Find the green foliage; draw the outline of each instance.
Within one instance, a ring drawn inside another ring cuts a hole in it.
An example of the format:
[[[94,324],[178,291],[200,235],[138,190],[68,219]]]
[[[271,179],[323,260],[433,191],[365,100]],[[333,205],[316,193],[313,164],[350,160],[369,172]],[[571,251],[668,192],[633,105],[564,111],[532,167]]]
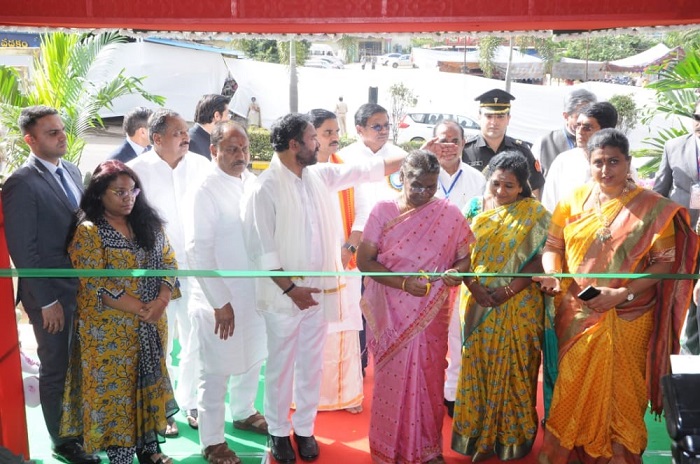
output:
[[[618,113],[618,121],[617,128],[627,135],[631,129],[635,129],[639,116],[639,110],[637,107],[632,94],[623,95],[621,94],[615,94],[608,100],[616,109]]]
[[[108,49],[112,45],[123,42],[124,38],[114,33],[84,36],[60,32],[43,35],[39,53],[33,61],[33,80],[25,85],[16,71],[10,68],[0,66],[0,125],[6,129],[6,135],[0,142],[0,149],[6,156],[6,170],[10,172],[20,166],[29,154],[29,148],[22,138],[17,120],[22,108],[33,105],[46,105],[58,109],[65,126],[67,139],[67,152],[64,159],[78,163],[85,145],[85,134],[91,129],[103,126],[98,112],[104,108],[111,108],[112,101],[124,95],[138,94],[158,105],[164,104],[165,98],[147,93],[142,86],[143,77],[125,77],[123,68],[113,79],[89,80],[88,76],[91,71],[108,69],[110,64]]]
[[[685,50],[696,50],[700,49],[700,29],[691,29],[693,30],[676,31],[668,32],[663,39],[663,43],[670,48],[674,48],[678,46],[682,47]]]
[[[501,38],[493,36],[489,36],[479,39],[479,64],[484,76],[484,77],[491,78],[494,76],[494,72],[496,68],[494,62],[495,53],[502,42]]]
[[[610,61],[619,59],[634,55],[650,48],[659,43],[657,39],[639,34],[624,34],[626,35],[606,36],[563,41],[559,44],[564,50],[563,56],[568,58],[585,59],[593,61]]]
[[[417,102],[417,97],[414,93],[413,90],[407,87],[402,83],[395,83],[388,89],[391,97],[391,109],[390,118],[394,123],[392,126],[392,138],[395,144],[398,134],[398,122],[402,119],[405,114],[406,108],[415,106]]]
[[[430,48],[436,46],[444,45],[444,40],[438,40],[428,37],[412,37],[410,40],[411,48]]]
[[[280,57],[278,52],[277,41],[268,39],[239,39],[231,41],[232,46],[245,52],[247,56],[254,60],[275,63],[280,63]]]
[[[295,41],[295,50],[296,62],[299,64],[304,63],[309,54],[310,44],[306,39],[301,41]],[[281,64],[289,64],[289,51],[290,45],[289,41],[278,41],[277,44],[279,58]]]
[[[352,37],[347,35],[343,35],[337,42],[339,47],[343,52],[345,61],[349,63],[357,61],[359,57],[357,40]]]
[[[667,119],[674,119],[678,122],[678,126],[667,129],[658,130],[656,134],[645,139],[644,143],[650,146],[646,156],[651,156],[652,160],[645,164],[640,171],[645,172],[652,169],[657,170],[663,153],[663,147],[667,141],[689,133],[681,121],[682,117],[690,118],[694,112],[698,98],[694,90],[700,87],[700,49],[695,49],[686,52],[686,57],[674,67],[659,71],[660,79],[647,87],[656,90],[656,104],[647,110],[642,120],[642,124],[648,124],[654,115],[662,115]]]
[[[254,126],[247,129],[250,144],[249,151],[251,156],[251,160],[260,161],[270,161],[274,153],[270,139],[270,130],[263,128]]]
[[[560,53],[559,45],[551,38],[544,38],[532,36],[518,36],[516,39],[516,43],[521,49],[525,48],[532,47],[536,50],[538,55],[543,61],[545,65],[545,73],[551,73],[553,64],[558,61]]]

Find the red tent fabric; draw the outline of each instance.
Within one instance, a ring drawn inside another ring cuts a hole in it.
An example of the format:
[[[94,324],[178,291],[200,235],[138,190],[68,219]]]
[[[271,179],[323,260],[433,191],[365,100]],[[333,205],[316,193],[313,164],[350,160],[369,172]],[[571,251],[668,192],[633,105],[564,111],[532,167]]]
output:
[[[19,344],[13,293],[12,278],[0,278],[0,444],[14,453],[29,458],[29,450],[24,395],[19,352]],[[0,205],[0,268],[10,269],[10,260],[4,232],[4,216]]]
[[[321,3],[292,0],[281,0],[270,2],[255,0],[199,0],[193,3],[176,0],[123,0],[118,2],[101,0],[32,0],[30,9],[25,2],[17,1],[4,2],[0,25],[42,27],[121,28],[148,30],[229,32],[236,33],[326,33],[480,31],[551,30],[581,31],[610,28],[700,24],[700,2],[693,0],[572,0],[561,2],[550,0],[425,0],[418,2],[411,0],[327,0]]]

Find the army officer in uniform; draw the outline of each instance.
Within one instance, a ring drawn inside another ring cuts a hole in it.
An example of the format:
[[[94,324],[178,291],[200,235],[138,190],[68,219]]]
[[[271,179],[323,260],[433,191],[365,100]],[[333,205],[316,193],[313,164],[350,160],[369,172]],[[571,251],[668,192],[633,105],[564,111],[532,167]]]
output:
[[[464,162],[480,171],[484,170],[493,156],[508,149],[519,151],[526,157],[530,171],[529,181],[534,195],[539,199],[540,191],[544,184],[544,178],[539,163],[534,157],[527,142],[510,137],[505,134],[510,120],[511,101],[516,98],[509,93],[499,89],[493,89],[475,98],[480,104],[480,117],[481,133],[467,141],[464,149],[462,158]]]

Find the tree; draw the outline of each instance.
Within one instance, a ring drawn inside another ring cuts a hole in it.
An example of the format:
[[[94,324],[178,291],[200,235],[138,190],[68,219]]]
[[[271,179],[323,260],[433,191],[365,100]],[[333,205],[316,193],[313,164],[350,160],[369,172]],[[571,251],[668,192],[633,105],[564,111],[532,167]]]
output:
[[[342,52],[344,56],[342,57],[345,61],[347,63],[355,62],[358,58],[358,51],[357,40],[353,37],[347,35],[343,35],[340,39],[337,40],[337,43]]]
[[[395,83],[388,89],[391,97],[391,117],[394,122],[392,126],[392,139],[395,144],[398,136],[399,122],[405,116],[406,108],[415,106],[417,102],[417,97],[412,90],[407,87],[402,83]]]
[[[300,41],[294,41],[294,45],[296,61],[298,63],[304,63],[309,55],[310,43],[305,40]],[[278,41],[277,44],[279,60],[279,63],[284,64],[290,64],[290,45],[291,41]]]
[[[678,46],[682,47],[685,50],[700,49],[700,29],[690,29],[692,30],[673,31],[666,34],[663,40],[664,44],[671,48]]]
[[[484,77],[491,78],[494,76],[494,72],[496,68],[494,62],[495,55],[498,48],[502,42],[501,38],[493,36],[488,36],[480,39],[479,44],[479,64],[484,76]]]
[[[611,61],[632,56],[648,49],[659,43],[659,40],[643,35],[637,35],[627,34],[625,35],[593,37],[581,39],[562,41],[561,46],[564,50],[563,55],[568,58],[580,59],[594,61]]]
[[[664,69],[652,70],[648,72],[658,72],[660,79],[647,86],[656,91],[656,101],[654,106],[647,108],[641,122],[647,125],[655,115],[662,115],[668,119],[673,119],[679,124],[669,129],[659,130],[656,134],[646,138],[643,142],[651,147],[642,154],[652,158],[640,168],[640,174],[648,174],[657,170],[663,153],[664,146],[667,141],[684,135],[688,133],[681,118],[692,118],[698,98],[694,90],[700,87],[700,49],[692,49],[687,51],[684,59],[674,66]]]
[[[0,125],[8,132],[0,142],[0,147],[6,155],[6,171],[10,172],[20,166],[29,154],[29,148],[24,141],[18,125],[18,118],[22,108],[35,105],[45,105],[57,108],[65,125],[67,140],[67,151],[65,159],[78,164],[86,143],[85,136],[88,130],[102,126],[102,121],[98,114],[100,110],[111,107],[112,101],[119,97],[132,94],[138,94],[161,106],[165,101],[163,97],[153,95],[145,91],[142,86],[143,77],[126,77],[123,68],[116,77],[100,81],[89,79],[88,75],[98,69],[106,69],[110,61],[108,47],[126,40],[114,33],[84,36],[59,32],[43,36],[39,54],[34,59],[32,81],[25,84],[15,68],[0,66]]]
[[[618,119],[617,128],[624,133],[628,134],[630,130],[635,128],[638,120],[639,112],[632,94],[625,95],[617,94],[609,98],[609,103],[615,107],[618,113]]]

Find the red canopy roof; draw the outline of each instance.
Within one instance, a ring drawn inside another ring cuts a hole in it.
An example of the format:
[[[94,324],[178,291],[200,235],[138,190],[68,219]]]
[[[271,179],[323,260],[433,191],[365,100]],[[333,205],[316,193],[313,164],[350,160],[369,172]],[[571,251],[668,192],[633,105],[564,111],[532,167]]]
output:
[[[228,32],[237,33],[351,33],[374,32],[505,31],[530,30],[586,30],[611,28],[700,24],[700,1],[694,0],[451,0],[327,0],[320,1],[294,0],[267,1],[263,0],[60,0],[40,0],[16,1],[4,0],[0,25],[36,27],[119,28],[151,30]]]

